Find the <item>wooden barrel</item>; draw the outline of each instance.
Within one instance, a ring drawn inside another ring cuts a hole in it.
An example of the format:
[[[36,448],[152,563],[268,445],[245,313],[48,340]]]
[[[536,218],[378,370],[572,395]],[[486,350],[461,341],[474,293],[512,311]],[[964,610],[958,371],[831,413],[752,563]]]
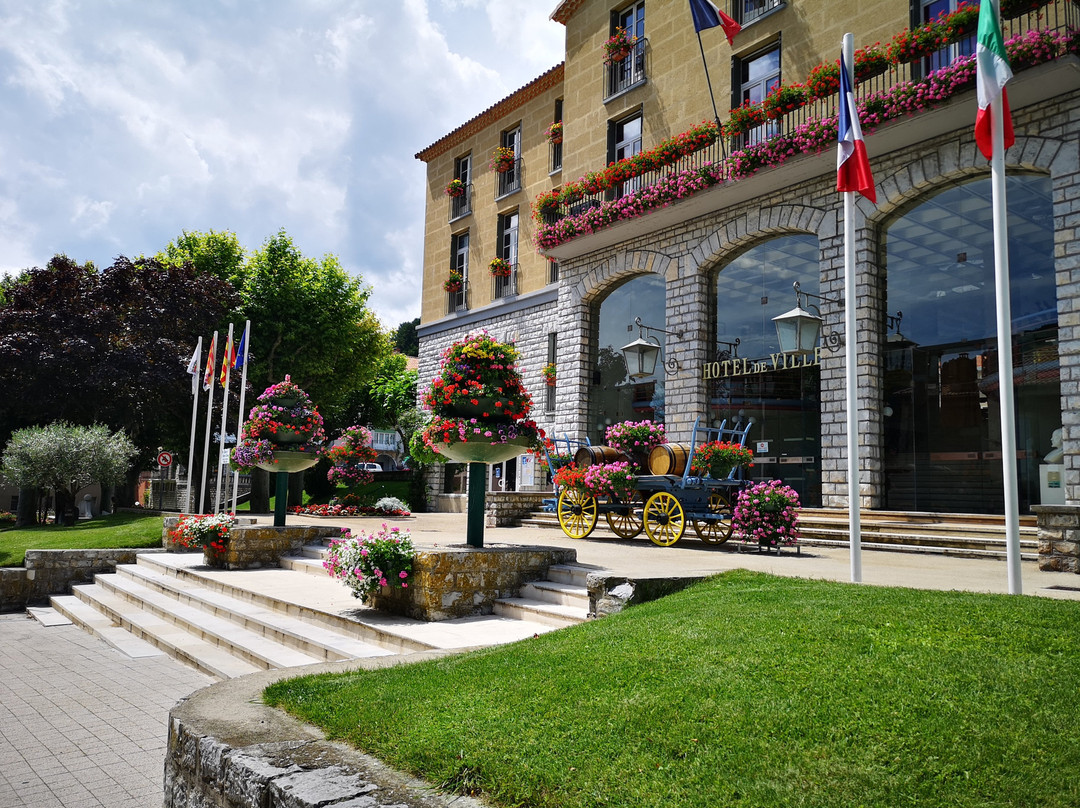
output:
[[[574,455],[574,461],[577,466],[582,468],[595,464],[606,464],[628,459],[623,454],[613,447],[598,445],[593,446],[584,446],[579,448]]]
[[[649,468],[651,473],[655,475],[682,475],[685,469],[690,455],[691,444],[673,443],[667,443],[654,447],[651,451],[649,457]]]

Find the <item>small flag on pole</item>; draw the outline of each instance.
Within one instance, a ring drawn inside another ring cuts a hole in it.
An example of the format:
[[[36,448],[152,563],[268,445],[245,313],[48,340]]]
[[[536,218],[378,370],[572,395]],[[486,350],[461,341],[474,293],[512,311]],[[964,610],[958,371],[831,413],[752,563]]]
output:
[[[203,390],[210,390],[212,385],[216,355],[216,333],[212,339],[208,352],[208,356],[203,381]]]
[[[201,349],[197,346],[188,363],[186,372],[192,377],[191,383],[193,395],[197,393],[198,389],[199,366]]]
[[[696,33],[699,33],[704,30],[718,26],[722,27],[729,42],[732,46],[734,38],[741,30],[740,24],[721,10],[710,0],[689,0]]]
[[[858,192],[871,201],[876,203],[876,192],[855,103],[849,70],[841,52],[840,67],[840,112],[838,124],[837,183],[837,192]]]
[[[981,0],[979,11],[976,53],[978,111],[975,126],[975,136],[977,145],[982,154],[988,159],[993,158],[991,118],[991,103],[1000,91],[1002,98],[1004,147],[1008,148],[1016,142],[1005,87],[1013,75],[1008,60],[1000,27],[998,10],[999,0]]]
[[[230,367],[234,367],[236,363],[236,351],[230,336],[226,344],[223,354],[219,380],[222,387],[226,386],[227,373]]]
[[[237,346],[234,358],[233,367],[240,367],[244,366],[246,359],[247,345],[246,347],[247,332],[247,328],[245,328]]]

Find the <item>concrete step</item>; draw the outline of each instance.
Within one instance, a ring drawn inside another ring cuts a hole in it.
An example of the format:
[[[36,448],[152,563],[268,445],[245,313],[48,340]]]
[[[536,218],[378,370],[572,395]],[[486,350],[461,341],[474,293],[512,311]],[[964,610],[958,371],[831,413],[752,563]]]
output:
[[[139,609],[134,605],[96,585],[73,586],[73,594],[85,605],[93,609],[120,628],[160,649],[171,656],[203,672],[221,679],[232,678],[265,669],[267,666],[259,666],[235,656],[226,649],[196,637],[171,622]],[[95,630],[91,633],[101,633]]]
[[[572,584],[583,588],[587,586],[587,575],[595,570],[591,568],[565,564],[560,565],[554,565],[549,568],[548,575],[548,580],[554,582]]]
[[[549,580],[529,583],[522,587],[521,597],[542,602],[570,606],[581,610],[587,614],[589,603],[589,598],[587,589],[578,585],[555,582]]]
[[[264,607],[363,641],[394,653],[405,653],[430,650],[436,646],[396,632],[391,627],[383,628],[368,621],[361,623],[344,615],[284,599],[272,587],[261,590],[241,587],[231,582],[245,579],[249,576],[231,574],[217,575],[202,568],[190,568],[181,561],[169,558],[167,554],[147,554],[138,556],[138,564],[184,581],[195,581],[204,588]],[[345,591],[340,583],[331,579],[322,571],[320,576],[303,576],[301,588],[307,591],[331,591],[338,597]],[[279,569],[276,574],[288,574],[291,570]]]
[[[135,582],[111,574],[95,576],[95,587],[119,601],[114,614],[104,612],[115,620],[124,620],[124,608],[136,609],[138,614],[152,615],[155,620],[153,624],[165,623],[263,670],[293,667],[315,663],[325,660],[284,645],[258,632],[247,629],[229,620],[181,603],[176,600]],[[101,600],[108,609],[114,608],[111,602]],[[91,591],[86,594],[96,596],[96,592]]]
[[[172,604],[185,605],[226,620],[287,647],[295,649],[320,661],[327,661],[391,655],[392,651],[358,639],[354,633],[342,633],[292,617],[285,608],[269,608],[219,592],[215,592],[149,568],[137,565],[117,565],[117,578],[126,579],[160,594],[160,598],[155,601],[159,610],[167,611],[172,609]],[[103,582],[111,580],[104,576],[99,576]],[[120,580],[107,585],[119,586]]]
[[[103,614],[73,595],[53,596],[50,601],[52,608],[74,624],[91,634],[97,636],[112,647],[132,658],[154,657],[164,655],[164,651],[136,637],[130,632],[116,625]]]
[[[554,627],[567,627],[587,621],[587,613],[578,607],[558,604],[526,597],[498,599],[494,602],[493,611],[497,615]]]
[[[279,561],[281,568],[318,576],[326,576],[327,574],[321,558],[314,558],[306,556],[282,556]]]

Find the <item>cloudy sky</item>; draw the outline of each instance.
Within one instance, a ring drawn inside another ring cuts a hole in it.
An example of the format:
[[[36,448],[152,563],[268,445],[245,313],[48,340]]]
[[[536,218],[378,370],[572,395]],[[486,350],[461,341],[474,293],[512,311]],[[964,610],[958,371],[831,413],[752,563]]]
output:
[[[184,230],[230,230],[251,250],[283,227],[306,256],[332,253],[374,288],[371,304],[387,328],[419,315],[418,289],[422,263],[424,165],[412,155],[562,60],[564,27],[548,19],[557,2],[547,0],[0,0],[0,104],[6,113],[0,131],[0,273],[43,265],[57,252],[104,267],[118,255],[154,254]]]

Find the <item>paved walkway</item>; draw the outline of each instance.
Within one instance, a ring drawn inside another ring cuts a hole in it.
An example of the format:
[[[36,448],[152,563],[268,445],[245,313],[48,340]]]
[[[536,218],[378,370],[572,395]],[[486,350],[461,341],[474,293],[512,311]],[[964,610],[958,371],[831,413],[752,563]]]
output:
[[[168,711],[182,698],[214,680],[164,656],[132,659],[72,625],[46,627],[22,615],[0,615],[0,808],[160,808]],[[786,550],[782,555],[734,551],[730,546],[708,547],[690,537],[669,548],[656,547],[643,537],[632,540],[606,539],[570,540],[557,530],[522,528],[488,528],[484,537],[487,544],[532,544],[576,549],[579,563],[630,576],[706,574],[741,568],[801,577],[850,581],[849,553],[845,548],[804,547],[800,556]],[[1004,561],[964,559],[922,554],[863,551],[863,572],[867,584],[1007,593],[1007,571]],[[424,514],[407,520],[385,520],[410,530],[418,546],[461,544],[466,540],[465,514]],[[1034,562],[1023,562],[1023,594],[1080,600],[1080,575],[1040,572]],[[348,524],[355,532],[376,530],[382,519],[321,520],[289,516],[289,523]]]
[[[214,680],[165,656],[132,659],[73,625],[46,627],[22,614],[0,615],[0,808],[161,808],[168,711],[185,696]]]

